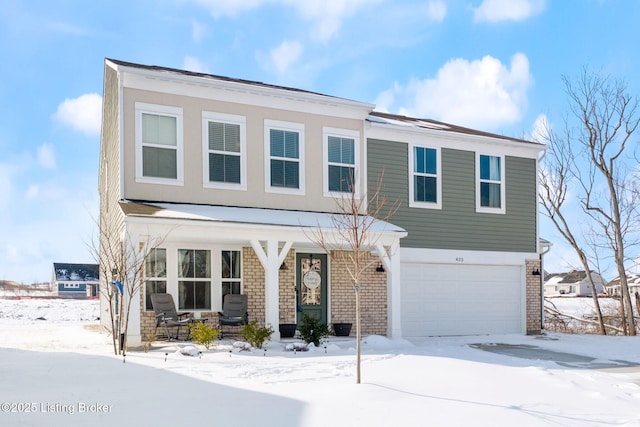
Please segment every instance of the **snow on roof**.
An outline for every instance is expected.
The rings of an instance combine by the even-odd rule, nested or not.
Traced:
[[[256,208],[204,205],[125,201],[120,203],[125,214],[129,216],[144,216],[162,218],[252,224],[304,228],[321,228],[328,229],[335,228],[334,223],[335,217],[340,214],[332,213]],[[370,231],[386,233],[398,233],[407,234],[404,229],[382,220],[374,220]]]
[[[367,118],[368,121],[374,123],[398,126],[410,128],[417,128],[446,131],[463,134],[481,136],[500,139],[515,142],[527,144],[538,145],[544,148],[544,144],[506,136],[482,131],[428,119],[411,117],[393,114],[376,111],[372,111]]]

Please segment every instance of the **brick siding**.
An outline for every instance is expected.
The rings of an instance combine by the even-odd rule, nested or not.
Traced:
[[[367,254],[366,261],[372,263],[361,276],[360,291],[361,326],[362,334],[370,334],[387,335],[387,278],[386,273],[375,271],[378,265],[377,258]],[[353,323],[351,334],[355,336],[355,295],[354,286],[346,267],[343,254],[335,250],[332,254],[331,271],[331,323]]]
[[[540,261],[536,259],[537,260],[526,260],[526,329],[528,335],[537,335],[541,333],[541,280],[541,276],[531,274],[536,270],[542,273],[540,269]]]

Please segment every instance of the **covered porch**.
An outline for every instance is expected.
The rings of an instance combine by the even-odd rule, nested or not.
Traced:
[[[353,283],[342,263],[333,261],[315,242],[315,234],[318,230],[331,235],[338,244],[340,239],[331,219],[334,214],[284,210],[123,201],[120,205],[124,214],[127,232],[134,241],[145,242],[152,238],[160,238],[159,254],[165,267],[162,277],[148,277],[140,296],[140,310],[131,312],[128,341],[133,346],[148,341],[155,327],[155,318],[147,302],[150,291],[172,293],[180,311],[190,311],[196,317],[207,318],[217,325],[217,312],[222,310],[222,298],[225,293],[242,293],[248,296],[249,318],[273,327],[275,332],[271,339],[279,339],[278,324],[296,323],[305,311],[319,315],[327,324],[348,322],[355,323]],[[387,222],[377,221],[371,231],[376,235],[366,257],[371,261],[363,275],[361,296],[362,322],[363,332],[400,337],[400,284],[399,239],[407,235],[404,230]],[[185,265],[200,258],[201,277],[185,277]],[[347,249],[337,244],[331,249],[334,256]]]

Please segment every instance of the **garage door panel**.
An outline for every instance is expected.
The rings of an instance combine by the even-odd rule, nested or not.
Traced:
[[[403,336],[462,335],[497,333],[516,333],[521,331],[521,298],[522,292],[521,266],[500,266],[442,265],[411,263],[403,263],[402,268],[402,320]]]

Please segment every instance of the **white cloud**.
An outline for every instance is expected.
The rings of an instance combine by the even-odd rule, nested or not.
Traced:
[[[550,129],[550,127],[547,116],[544,114],[540,114],[536,119],[533,126],[530,138],[533,141],[541,143],[547,143]]]
[[[195,43],[198,43],[202,41],[207,32],[207,26],[194,19],[193,21],[192,19],[192,38]]]
[[[36,184],[31,184],[28,188],[26,193],[25,196],[26,199],[31,200],[38,198],[40,194],[40,189],[38,185]]]
[[[84,94],[74,99],[66,99],[59,105],[55,114],[54,118],[64,124],[69,126],[75,130],[88,134],[94,135],[100,133],[102,100],[101,96],[95,93]]]
[[[474,22],[488,22],[511,21],[520,21],[541,13],[546,8],[545,0],[484,0],[480,6],[474,9]]]
[[[190,56],[184,56],[182,68],[189,71],[200,73],[209,73],[207,68],[201,61],[194,57]]]
[[[232,17],[244,12],[257,8],[265,4],[274,4],[292,7],[306,20],[312,22],[310,33],[312,39],[323,42],[329,40],[338,33],[343,21],[363,7],[382,2],[382,0],[257,0],[194,0],[199,4],[207,8],[215,18],[226,16]],[[443,4],[442,0],[434,0],[435,5],[431,9],[437,18],[442,13]]]
[[[427,6],[427,10],[429,19],[433,21],[439,22],[443,21],[447,13],[447,8],[445,3],[441,0],[435,0],[430,2]]]
[[[376,102],[380,110],[393,111],[410,116],[436,119],[454,124],[490,130],[506,124],[514,123],[520,119],[527,100],[526,93],[533,80],[529,70],[529,62],[524,54],[519,53],[512,56],[510,67],[503,64],[497,59],[487,55],[480,60],[469,61],[461,58],[453,59],[442,66],[434,78],[421,80],[413,79],[403,86],[397,83],[390,89],[380,94]]]
[[[271,50],[269,54],[271,60],[277,71],[281,74],[285,73],[289,68],[293,64],[298,60],[303,51],[303,47],[302,44],[296,41],[283,41],[279,46]]]
[[[44,143],[44,144],[37,148],[37,159],[40,166],[46,169],[56,169],[56,161],[54,149],[52,144]]]
[[[338,33],[342,23],[345,19],[351,16],[361,8],[379,3],[382,0],[308,0],[304,1],[294,0],[282,0],[283,3],[295,7],[302,16],[308,20],[314,23],[311,32],[312,39],[320,41],[326,41],[332,38]]]
[[[210,10],[210,13],[216,18],[223,16],[233,16],[258,7],[265,3],[274,2],[273,0],[196,0],[196,3],[200,4]]]

